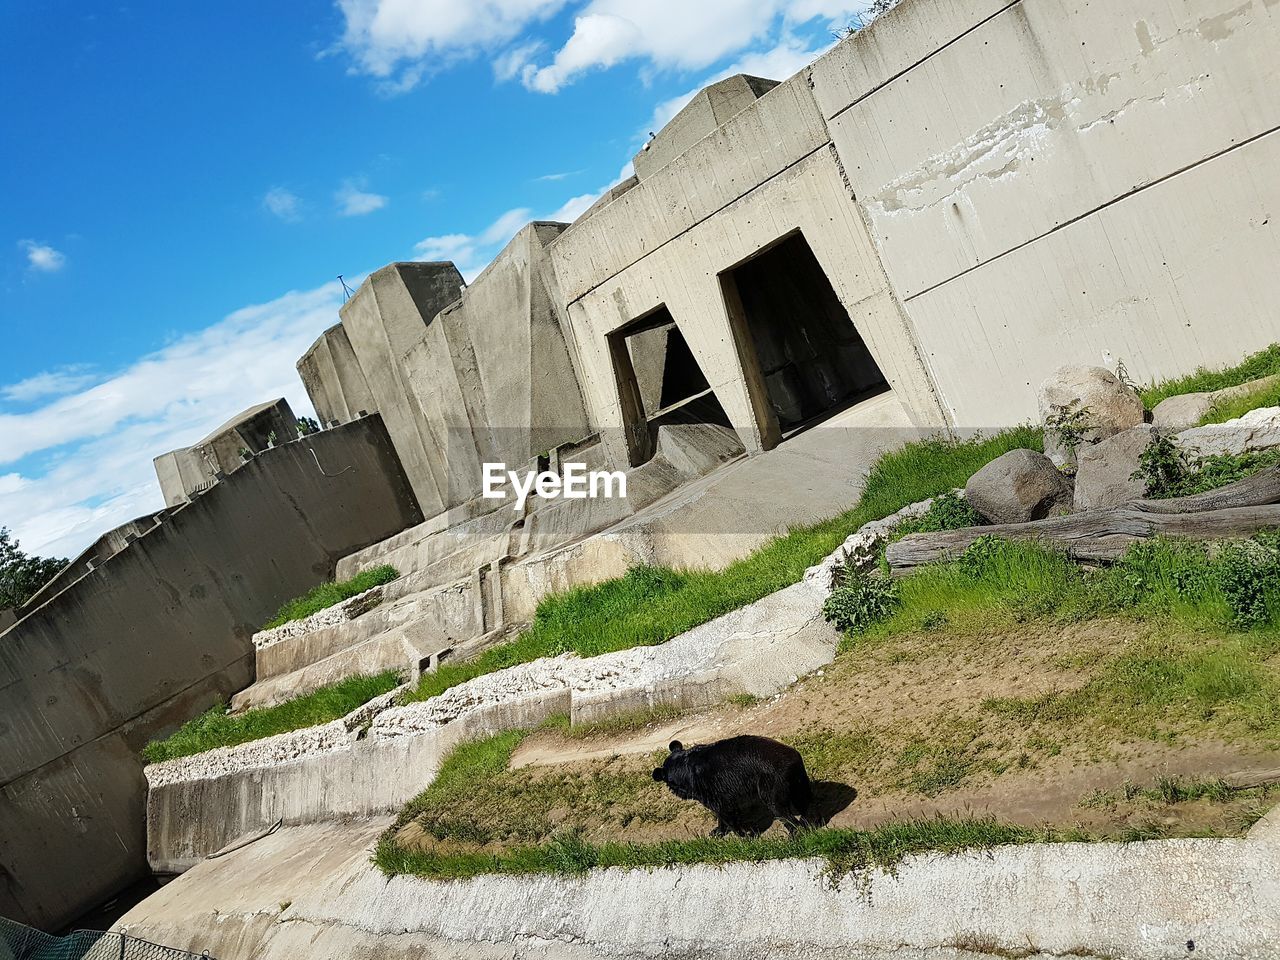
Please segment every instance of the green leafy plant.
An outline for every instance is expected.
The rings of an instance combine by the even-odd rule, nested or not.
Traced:
[[[824,603],[823,612],[824,618],[843,632],[855,634],[865,631],[868,627],[889,617],[897,608],[900,598],[896,581],[878,574],[865,574],[846,561],[833,571],[833,590]]]
[[[1061,446],[1074,454],[1080,445],[1088,439],[1089,433],[1095,428],[1091,419],[1091,409],[1076,400],[1066,405],[1051,405],[1051,412],[1045,419],[1046,431],[1055,437]]]
[[[934,498],[928,510],[919,517],[906,519],[896,527],[891,538],[897,540],[910,534],[921,532],[932,532],[961,529],[982,525],[983,519],[964,496],[954,491],[948,491]]]
[[[1234,625],[1243,629],[1249,629],[1269,621],[1268,596],[1280,582],[1280,558],[1275,549],[1257,540],[1234,541],[1224,545],[1212,562],[1212,571],[1217,584],[1232,610]]]
[[[21,550],[19,541],[13,538],[8,528],[0,527],[0,610],[18,607],[25,603],[67,565],[67,560],[58,558],[45,558],[28,554]]]
[[[1130,478],[1143,481],[1148,496],[1159,498],[1175,495],[1172,491],[1179,490],[1192,470],[1188,456],[1168,435],[1156,434],[1139,456],[1139,465]]]

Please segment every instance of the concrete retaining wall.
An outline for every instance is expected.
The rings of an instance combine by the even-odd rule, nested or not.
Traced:
[[[241,837],[266,829],[278,820],[294,824],[394,812],[429,784],[444,757],[457,743],[498,731],[535,726],[553,713],[568,713],[579,723],[648,705],[707,706],[734,692],[768,695],[833,658],[838,635],[819,615],[827,584],[816,576],[692,630],[658,647],[634,649],[587,659],[567,655],[503,670],[463,684],[425,702],[383,709],[370,721],[362,710],[360,717],[147,767],[148,856],[153,869],[161,872],[182,871]]]
[[[1280,100],[1274,93],[1280,78],[1280,10],[1264,0],[910,0],[812,65],[814,95],[892,282],[906,307],[921,351],[952,421],[969,427],[1012,424],[1035,414],[1034,389],[1062,362],[1123,364],[1141,383],[1230,362],[1277,339],[1272,305],[1280,294],[1280,278],[1268,266],[1280,253],[1280,185],[1256,174],[1280,161]]]
[[[482,877],[471,881],[433,882],[407,876],[388,880],[367,861],[370,850],[387,821],[289,828],[220,859],[201,864],[135,908],[120,921],[132,934],[213,953],[222,960],[376,957],[394,960],[431,956],[476,960],[601,960],[605,958],[697,957],[733,960],[842,960],[853,957],[911,960],[970,960],[975,957],[1109,957],[1154,960],[1193,956],[1221,960],[1261,960],[1273,957],[1280,938],[1280,881],[1274,868],[1280,849],[1276,835],[1257,829],[1247,839],[1013,846],[958,854],[910,856],[891,873],[875,870],[833,885],[820,862],[797,861],[641,870],[608,869],[577,877]]]
[[[145,870],[142,768],[138,750],[246,684],[252,677],[251,634],[280,604],[330,576],[338,557],[421,520],[381,421],[374,417],[272,449],[173,514],[10,628],[0,644],[0,729],[7,747],[0,754],[0,913],[43,927],[57,927],[133,881]]]

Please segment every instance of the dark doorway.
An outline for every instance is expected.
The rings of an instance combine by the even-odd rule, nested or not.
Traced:
[[[740,323],[752,340],[768,400],[783,434],[830,414],[849,403],[889,389],[884,378],[804,237],[797,232],[721,276],[730,310],[741,309]]]
[[[609,335],[610,348],[619,388],[628,447],[632,464],[637,465],[653,456],[657,428],[668,423],[709,424],[730,428],[729,419],[670,312],[664,304]]]

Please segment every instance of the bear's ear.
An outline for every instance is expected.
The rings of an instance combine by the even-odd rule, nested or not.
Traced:
[[[676,740],[669,743],[669,751],[673,753],[679,752],[683,750],[683,746],[681,742]]]
[[[653,780],[661,782],[665,781],[665,772],[664,768],[655,768],[652,772],[652,776]]]

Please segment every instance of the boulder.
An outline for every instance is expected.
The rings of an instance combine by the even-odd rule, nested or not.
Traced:
[[[1139,458],[1149,444],[1155,432],[1150,425],[1141,424],[1094,444],[1081,446],[1078,455],[1074,494],[1074,509],[1078,511],[1114,507],[1135,499],[1142,498],[1146,493],[1144,481],[1131,478],[1139,465]]]
[[[1264,450],[1280,446],[1280,406],[1252,410],[1241,417],[1218,424],[1213,424],[1182,431],[1175,436],[1175,440],[1182,449],[1193,455],[1206,456],[1223,454],[1236,455],[1248,451]]]
[[[1196,427],[1217,401],[1234,399],[1268,387],[1280,380],[1280,375],[1274,375],[1216,391],[1181,394],[1169,397],[1157,405],[1152,412],[1152,425],[1163,432],[1177,432]]]
[[[1086,411],[1081,419],[1083,438],[1082,446],[1098,442],[1144,422],[1145,410],[1141,398],[1107,369],[1101,367],[1071,364],[1059,368],[1041,384],[1038,394],[1038,403],[1041,422],[1047,424],[1056,413]],[[1073,451],[1062,442],[1057,432],[1046,428],[1044,445],[1046,455],[1059,467],[1076,461]]]
[[[1018,449],[1006,453],[987,464],[971,477],[965,487],[965,495],[969,502],[984,518],[993,523],[1019,523],[1069,512],[1072,499],[1071,483],[1044,454],[1026,449]]]

